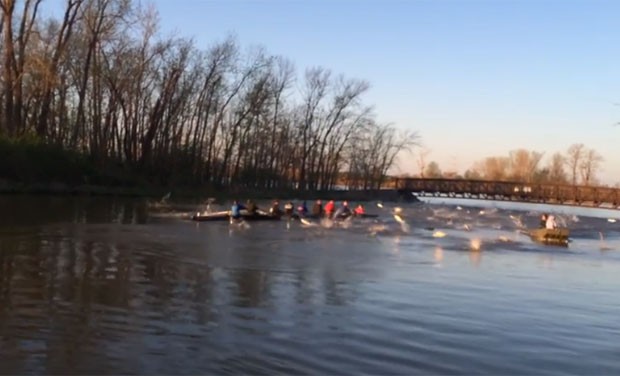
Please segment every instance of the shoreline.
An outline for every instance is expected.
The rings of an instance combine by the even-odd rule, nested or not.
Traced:
[[[228,189],[216,190],[207,188],[185,187],[176,188],[151,186],[130,186],[120,187],[82,184],[74,186],[59,182],[30,184],[11,182],[4,180],[0,180],[0,195],[43,195],[66,196],[110,196],[152,199],[159,199],[171,192],[171,200],[180,199],[197,199],[204,200],[212,197],[217,200],[234,199],[278,199],[282,200],[291,199],[304,200],[325,199],[357,201],[397,201],[416,202],[420,201],[416,196],[392,189],[376,190],[319,190],[313,191],[252,189],[254,190],[238,189]]]

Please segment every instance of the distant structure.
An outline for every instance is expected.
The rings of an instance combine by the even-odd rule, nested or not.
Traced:
[[[579,186],[556,184],[531,184],[520,182],[493,181],[454,179],[394,178],[386,185],[393,188],[398,192],[408,192],[419,197],[446,197],[487,200],[501,200],[525,202],[609,208],[617,209],[620,204],[620,189],[607,187]]]

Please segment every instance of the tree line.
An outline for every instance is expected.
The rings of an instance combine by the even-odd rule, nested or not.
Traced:
[[[432,178],[446,177],[451,178],[461,178],[474,180],[515,181],[531,183],[543,183],[566,184],[590,186],[600,184],[597,175],[600,171],[601,165],[604,159],[596,150],[587,147],[581,143],[577,143],[568,147],[564,153],[558,152],[551,155],[547,162],[543,164],[544,153],[525,149],[518,149],[510,151],[507,156],[491,156],[477,162],[461,176],[453,172],[443,172],[438,164],[433,161],[426,163],[426,158],[430,151],[422,148],[416,156],[421,177]]]
[[[415,146],[418,138],[417,133],[399,132],[393,125],[378,122],[371,106],[364,103],[364,95],[369,89],[368,82],[339,75],[323,67],[308,68],[299,78],[292,62],[284,57],[271,55],[261,47],[242,48],[234,38],[226,38],[201,51],[189,38],[163,36],[159,30],[157,10],[130,0],[66,0],[60,19],[40,17],[42,0],[0,0],[0,58],[0,136],[8,140],[29,138],[84,155],[101,172],[121,168],[158,184],[208,185],[216,187],[328,189],[342,183],[361,188],[379,187],[400,151]]]

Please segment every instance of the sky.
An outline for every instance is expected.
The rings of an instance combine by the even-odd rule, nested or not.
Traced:
[[[159,11],[162,33],[191,37],[199,48],[205,48],[233,34],[242,46],[263,46],[272,54],[286,57],[295,63],[299,77],[307,67],[321,66],[351,78],[365,79],[372,84],[364,102],[374,105],[378,121],[417,132],[424,147],[430,150],[428,160],[436,161],[442,169],[463,172],[475,162],[489,156],[507,156],[510,150],[521,148],[545,153],[544,163],[554,152],[565,152],[570,145],[580,143],[599,152],[605,158],[598,176],[604,184],[620,183],[620,153],[616,151],[620,136],[620,98],[620,0],[572,0],[425,0],[150,0]],[[418,173],[414,156],[402,155],[399,164],[401,173]]]

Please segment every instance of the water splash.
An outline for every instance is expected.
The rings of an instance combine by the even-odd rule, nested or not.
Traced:
[[[602,232],[599,232],[600,244],[600,245],[599,249],[602,251],[609,251],[614,249],[606,244],[606,243]]]
[[[321,227],[328,228],[333,228],[334,226],[334,221],[328,218],[322,218],[320,221],[320,223]]]
[[[398,214],[394,214],[394,217],[397,222],[401,225],[401,229],[403,232],[408,233],[410,232],[410,227],[402,217]],[[399,209],[401,208],[396,208]]]
[[[470,240],[470,245],[469,247],[471,251],[477,252],[481,250],[482,241],[478,238],[474,238]]]

